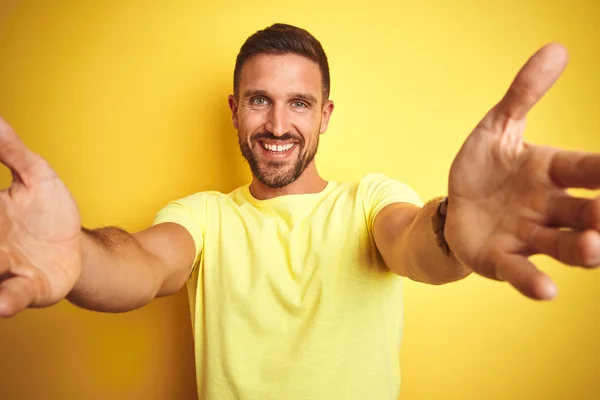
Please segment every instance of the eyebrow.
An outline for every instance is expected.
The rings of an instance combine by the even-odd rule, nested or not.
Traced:
[[[306,102],[316,104],[318,101],[316,97],[311,94],[305,93],[293,93],[291,97],[306,101]]]
[[[297,92],[292,94],[288,97],[301,100],[314,104],[319,103],[317,99],[314,95],[307,93],[303,93]],[[254,96],[262,96],[269,97],[267,92],[265,90],[255,89],[249,89],[244,92],[242,98],[246,98]]]

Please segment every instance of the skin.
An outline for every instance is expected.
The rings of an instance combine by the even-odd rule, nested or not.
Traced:
[[[250,187],[251,192],[257,199],[265,199],[286,194],[313,193],[323,190],[327,182],[319,176],[314,158],[318,148],[319,136],[326,131],[334,106],[332,100],[324,99],[322,93],[321,74],[318,64],[302,56],[293,54],[283,55],[258,54],[248,59],[242,68],[240,83],[238,90],[239,98],[233,95],[229,96],[229,105],[232,112],[232,122],[237,130],[241,151],[251,167],[253,178]],[[288,152],[274,152],[264,149],[263,144],[284,146],[289,145],[293,146]]]
[[[468,137],[451,165],[448,188],[449,201],[445,235],[453,254],[445,256],[436,243],[432,232],[431,219],[439,201],[432,201],[421,209],[407,204],[394,204],[381,211],[375,222],[375,241],[389,268],[395,273],[431,284],[451,282],[473,273],[492,279],[506,281],[526,296],[535,299],[551,299],[557,292],[550,278],[538,270],[527,258],[534,254],[546,254],[568,265],[594,267],[600,264],[600,199],[574,198],[566,193],[567,188],[600,188],[600,154],[568,151],[546,146],[534,146],[523,141],[526,114],[558,78],[567,65],[567,52],[560,44],[548,44],[534,54],[519,72],[506,94],[483,118]],[[12,170],[14,180],[10,188],[0,192],[0,316],[10,317],[29,307],[42,307],[54,304],[68,295],[87,308],[105,311],[125,311],[145,304],[155,297],[173,293],[185,283],[195,253],[191,235],[175,224],[161,224],[132,235],[122,231],[108,229],[97,233],[98,239],[82,233],[78,209],[68,189],[45,161],[27,148],[8,124],[0,118],[0,161]],[[333,103],[321,97],[321,76],[314,62],[295,55],[254,57],[243,67],[239,99],[231,96],[229,102],[243,153],[254,165],[251,193],[260,200],[288,194],[313,193],[322,190],[327,182],[319,176],[312,156],[318,147],[318,136],[325,132],[333,109]],[[261,148],[261,140],[273,144],[295,144],[294,149],[286,154],[272,154]],[[311,97],[317,100],[305,108],[298,103]]]
[[[551,87],[566,68],[568,57],[566,49],[559,44],[551,43],[538,50],[520,70],[503,98],[485,115],[465,141],[450,168],[448,190],[448,206],[445,230],[445,237],[453,253],[450,258],[419,244],[433,242],[431,230],[426,224],[434,214],[437,203],[433,201],[420,210],[406,205],[393,205],[382,211],[375,233],[379,248],[389,267],[396,273],[424,282],[436,284],[451,282],[475,273],[487,278],[507,282],[528,298],[548,301],[556,296],[557,288],[551,278],[539,270],[528,258],[534,254],[545,254],[567,265],[595,269],[600,263],[600,198],[579,198],[569,195],[566,190],[570,188],[600,189],[600,155],[596,153],[567,151],[553,147],[532,145],[523,140],[527,113]]]
[[[451,166],[449,184],[449,204],[446,232],[450,246],[455,249],[455,256],[464,265],[470,266],[474,272],[491,279],[506,281],[526,296],[537,299],[551,299],[557,294],[557,288],[549,277],[537,269],[528,257],[535,254],[545,254],[567,265],[594,268],[600,264],[600,199],[576,198],[565,192],[570,188],[600,189],[600,155],[596,153],[572,151],[526,143],[523,138],[527,114],[552,86],[567,66],[568,56],[566,49],[559,44],[551,43],[534,54],[520,70],[504,97],[485,116],[468,137]]]

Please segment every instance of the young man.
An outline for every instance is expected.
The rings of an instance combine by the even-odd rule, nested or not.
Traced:
[[[233,123],[238,131],[240,148],[252,171],[253,182],[228,194],[204,191],[170,203],[157,214],[154,226],[133,235],[114,227],[91,230],[81,228],[78,210],[66,187],[42,158],[28,150],[6,123],[0,119],[0,160],[14,172],[13,186],[0,194],[0,315],[8,318],[28,307],[48,307],[64,298],[81,307],[102,312],[123,312],[143,306],[156,297],[174,293],[188,282],[196,348],[199,399],[396,399],[399,391],[399,342],[401,334],[401,277],[431,284],[443,284],[461,279],[473,272],[492,279],[507,281],[523,294],[534,299],[552,299],[556,290],[551,280],[528,261],[528,256],[542,252],[566,264],[592,267],[600,264],[600,201],[571,197],[564,190],[569,187],[598,188],[600,183],[600,155],[570,152],[523,143],[522,137],[526,113],[553,84],[567,64],[566,50],[554,43],[541,48],[521,69],[504,98],[494,106],[470,134],[451,167],[447,197],[433,200],[424,205],[408,186],[374,173],[355,183],[328,182],[318,174],[314,159],[320,135],[325,132],[335,106],[329,98],[329,74],[327,58],[319,42],[305,30],[279,23],[253,34],[240,49],[234,72],[234,94],[229,97]]]

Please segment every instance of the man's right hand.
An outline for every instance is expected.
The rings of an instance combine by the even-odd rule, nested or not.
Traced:
[[[80,238],[81,227],[79,211],[73,198],[64,184],[44,159],[30,151],[6,122],[0,117],[0,161],[12,171],[13,181],[10,187],[0,191],[0,317],[11,317],[28,307],[43,307],[52,305],[63,299],[71,290],[80,276],[82,267]]]

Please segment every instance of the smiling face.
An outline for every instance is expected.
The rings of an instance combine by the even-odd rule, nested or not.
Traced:
[[[278,189],[286,186],[297,180],[313,162],[318,147],[319,135],[325,132],[333,107],[333,102],[323,99],[322,76],[318,64],[305,57],[294,54],[277,55],[267,54],[258,54],[248,59],[243,65],[237,98],[232,95],[229,99],[229,104],[232,111],[234,125],[238,131],[239,144],[243,156],[247,160],[255,178],[267,187],[273,189]]]

